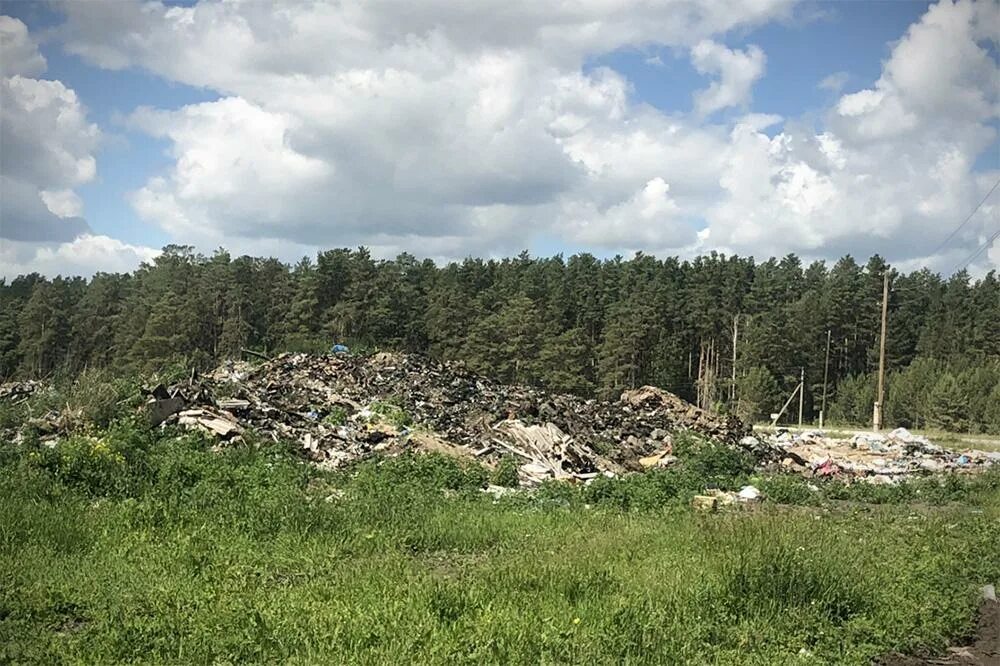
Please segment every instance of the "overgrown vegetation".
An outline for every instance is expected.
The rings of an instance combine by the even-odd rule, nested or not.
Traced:
[[[996,473],[891,486],[810,482],[796,477],[757,474],[744,456],[692,438],[678,441],[679,466],[579,487],[559,482],[496,499],[480,491],[488,481],[509,481],[515,465],[501,465],[491,480],[483,467],[444,456],[410,455],[366,462],[336,474],[303,465],[284,446],[256,443],[215,453],[198,436],[176,432],[153,433],[124,419],[49,447],[0,444],[0,662],[71,662],[516,663],[868,663],[871,657],[892,650],[938,649],[970,629],[976,586],[1000,579],[1000,556],[994,539],[1000,514],[1000,477]],[[688,506],[691,495],[708,487],[735,488],[753,481],[770,499],[755,510],[695,515]]]
[[[502,261],[473,259],[440,267],[404,254],[391,261],[374,260],[366,250],[331,249],[290,267],[272,259],[195,255],[188,247],[170,246],[152,263],[129,275],[98,274],[91,280],[23,276],[0,284],[0,377],[74,375],[86,367],[145,373],[165,367],[206,367],[239,355],[241,348],[326,352],[334,341],[348,343],[355,352],[385,348],[422,352],[460,362],[500,381],[538,384],[557,391],[615,396],[624,388],[653,383],[694,401],[701,367],[712,369],[713,382],[701,382],[702,401],[754,421],[778,410],[805,370],[805,419],[816,419],[821,401],[827,331],[831,336],[827,422],[868,423],[872,411],[883,274],[890,270],[893,285],[889,307],[887,424],[1000,434],[1000,284],[993,272],[972,283],[964,271],[945,280],[925,270],[899,275],[876,255],[862,265],[846,256],[831,267],[819,261],[804,267],[795,255],[763,262],[714,254],[689,261],[645,256],[600,260],[590,255],[533,259],[526,254]],[[730,386],[734,318],[738,320],[736,400]]]

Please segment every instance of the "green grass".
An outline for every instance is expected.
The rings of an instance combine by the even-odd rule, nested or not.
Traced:
[[[0,663],[582,663],[863,664],[888,651],[938,650],[970,630],[977,587],[1000,580],[1000,480],[996,474],[950,482],[922,481],[904,489],[823,484],[815,489],[792,477],[756,477],[739,455],[720,461],[710,445],[682,445],[682,467],[576,488],[561,483],[498,500],[480,492],[487,472],[443,457],[417,456],[361,464],[348,473],[323,473],[299,463],[279,447],[208,452],[203,440],[171,433],[155,437],[128,423],[48,449],[0,447]],[[697,514],[688,507],[689,497],[707,484],[734,487],[752,479],[774,498],[755,510]]]

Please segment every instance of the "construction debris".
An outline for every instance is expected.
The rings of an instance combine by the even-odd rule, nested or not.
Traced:
[[[901,428],[885,434],[860,433],[849,439],[835,439],[819,431],[753,435],[738,419],[713,415],[664,390],[648,386],[626,391],[615,401],[590,400],[525,386],[501,384],[471,373],[459,364],[441,363],[419,355],[380,353],[371,356],[283,354],[256,366],[232,360],[201,376],[194,373],[182,382],[145,388],[144,412],[151,427],[177,426],[202,431],[225,445],[242,437],[297,442],[305,459],[332,469],[372,455],[392,455],[408,451],[431,451],[473,460],[493,468],[506,458],[514,458],[520,483],[531,486],[550,480],[589,481],[596,478],[675,465],[674,442],[679,433],[689,432],[750,453],[760,462],[811,477],[832,477],[876,483],[895,483],[907,475],[952,471],[969,472],[1000,462],[1000,454],[975,451],[951,452]],[[64,409],[28,421],[43,440],[56,440],[79,425],[80,415]],[[0,400],[23,402],[43,387],[39,382],[0,385]],[[715,508],[721,503],[756,500],[760,493],[749,486],[729,497],[708,493],[695,503]]]
[[[648,387],[626,392],[619,401],[586,400],[572,395],[553,394],[532,387],[503,385],[466,371],[461,365],[436,362],[418,355],[381,353],[370,356],[283,354],[255,368],[243,363],[228,363],[209,374],[170,386],[147,389],[146,412],[151,426],[175,424],[208,432],[225,442],[251,431],[269,439],[299,441],[304,456],[323,466],[336,467],[374,453],[394,453],[409,449],[445,451],[493,466],[507,455],[517,459],[520,482],[530,486],[551,479],[589,480],[603,474],[612,475],[670,464],[676,460],[671,454],[672,435],[685,430],[735,445],[747,430],[735,419],[719,419],[662,390]]]
[[[756,487],[747,485],[738,492],[726,491],[715,489],[706,490],[704,494],[694,496],[692,500],[692,506],[695,510],[714,512],[721,508],[737,505],[748,505],[756,503],[763,499],[763,495]]]
[[[872,432],[858,433],[849,438],[830,437],[821,431],[813,430],[795,433],[783,430],[768,435],[743,437],[741,444],[745,449],[757,452],[761,458],[780,464],[785,469],[799,473],[806,477],[832,477],[849,480],[854,479],[876,484],[893,484],[910,475],[953,471],[968,472],[1000,463],[1000,453],[970,450],[958,452],[948,450],[931,442],[925,437],[913,434],[904,428],[898,428],[886,434]]]
[[[7,383],[0,385],[0,401],[16,404],[25,400],[44,388],[44,384],[39,381],[27,380],[29,381],[15,382]]]

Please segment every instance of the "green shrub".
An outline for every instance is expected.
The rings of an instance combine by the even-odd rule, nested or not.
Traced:
[[[135,410],[141,402],[138,382],[113,375],[109,370],[90,368],[80,373],[66,391],[66,403],[70,409],[79,411],[85,423],[101,428],[106,427],[114,420]]]
[[[61,440],[54,448],[43,447],[33,452],[29,459],[40,468],[48,472],[61,483],[96,496],[115,494],[122,490],[122,484],[127,482],[127,460],[122,451],[108,438],[80,435]]]
[[[352,485],[359,494],[370,493],[383,496],[417,490],[477,491],[486,485],[488,476],[486,470],[475,462],[468,462],[440,454],[425,454],[407,453],[397,457],[368,460],[359,463],[354,469]]]
[[[750,480],[753,484],[761,490],[768,501],[780,504],[801,505],[817,505],[822,502],[823,496],[820,491],[811,489],[808,482],[796,474],[776,474],[757,479]]]
[[[327,423],[334,426],[342,426],[347,422],[348,414],[347,410],[341,406],[334,406],[323,420]]]
[[[404,428],[412,425],[412,418],[402,407],[387,400],[372,403],[369,409],[376,416],[379,421],[389,424],[397,428]]]
[[[517,487],[520,482],[518,471],[519,467],[517,459],[512,455],[507,455],[502,458],[491,474],[491,482],[495,485],[507,487]]]

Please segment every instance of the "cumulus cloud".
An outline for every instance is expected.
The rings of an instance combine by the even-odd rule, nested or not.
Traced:
[[[97,126],[87,121],[85,111],[74,92],[58,81],[40,80],[15,75],[4,79],[0,85],[3,107],[1,131],[4,148],[0,162],[4,175],[45,187],[72,187],[92,180],[96,173],[96,160],[93,154],[100,136]]]
[[[825,132],[816,133],[811,127],[790,125],[773,137],[739,124],[732,133],[722,185],[728,195],[708,212],[710,243],[737,249],[748,246],[776,253],[790,247],[808,255],[829,256],[845,252],[860,254],[875,252],[901,260],[911,260],[943,270],[952,269],[957,256],[964,255],[991,218],[985,206],[945,254],[929,256],[947,233],[969,212],[996,181],[1000,173],[972,171],[978,154],[997,139],[990,122],[996,117],[1000,71],[983,42],[994,38],[999,7],[994,3],[945,3],[930,8],[894,47],[875,86],[842,96],[827,115]]]
[[[0,239],[0,277],[11,278],[18,275],[36,272],[46,275],[81,276],[89,277],[98,272],[129,272],[136,269],[143,262],[151,262],[159,252],[150,248],[131,245],[104,235],[84,234],[70,241],[56,244],[41,244]]]
[[[86,120],[86,113],[74,92],[60,82],[31,78],[21,73],[39,74],[45,67],[45,62],[21,21],[0,16],[6,74],[10,69],[12,74],[0,80],[0,142],[4,149],[0,152],[0,237],[20,241],[56,242],[69,241],[90,229],[81,217],[82,207],[80,200],[71,188],[94,178],[96,171],[96,161],[93,154],[100,136],[97,126]],[[9,57],[11,67],[6,66]]]
[[[709,40],[702,40],[695,45],[691,52],[691,62],[699,73],[707,75],[717,75],[719,79],[711,83],[709,87],[694,94],[695,107],[698,113],[706,115],[728,107],[745,106],[749,104],[753,84],[764,75],[766,56],[758,46],[751,45],[744,51],[729,49],[725,45]]]
[[[51,275],[90,274],[98,270],[131,270],[155,254],[152,250],[125,244],[106,236],[95,235],[83,217],[83,202],[73,188],[93,180],[96,174],[96,150],[101,137],[98,127],[87,120],[86,111],[74,91],[59,81],[34,78],[45,72],[46,62],[22,21],[0,15],[0,58],[4,75],[0,83],[0,266],[5,277],[35,271]]]
[[[596,215],[628,200],[650,180],[685,170],[659,165],[594,183],[594,171],[580,159],[600,140],[628,141],[634,149],[646,138],[660,156],[673,145],[700,141],[656,136],[665,119],[650,114],[650,127],[629,126],[629,86],[621,76],[606,70],[583,72],[580,65],[589,55],[645,43],[687,47],[712,35],[788,15],[789,0],[732,0],[722,3],[632,3],[627,8],[595,3],[552,5],[498,0],[472,4],[448,2],[290,5],[274,12],[247,3],[203,3],[190,7],[167,7],[153,1],[137,6],[68,3],[62,35],[66,48],[103,67],[139,66],[171,79],[220,91],[221,100],[169,112],[142,111],[132,116],[135,124],[170,140],[177,163],[131,196],[138,213],[171,232],[219,238],[284,238],[295,243],[366,243],[387,248],[418,244],[456,253],[513,251],[525,245],[531,232],[589,209]],[[672,191],[685,192],[690,184],[669,182]]]
[[[47,66],[45,58],[40,54],[37,44],[30,38],[26,25],[20,20],[7,16],[0,16],[0,72],[5,77],[17,75],[35,76],[44,72]]]
[[[995,138],[998,72],[988,47],[998,33],[997,3],[945,2],[931,8],[894,46],[877,82],[839,97],[816,123],[750,113],[732,122],[714,113],[731,107],[752,111],[751,91],[766,70],[766,56],[758,46],[724,46],[726,34],[789,15],[785,0],[730,0],[726,2],[536,3],[501,0],[472,3],[385,1],[368,3],[266,5],[206,2],[184,8],[159,3],[66,3],[67,23],[58,31],[67,50],[106,68],[140,67],[168,79],[217,91],[221,99],[172,110],[139,109],[129,118],[135,127],[168,141],[174,164],[130,196],[137,213],[186,243],[248,247],[304,248],[364,243],[383,253],[409,249],[433,256],[495,255],[519,250],[536,234],[555,235],[575,247],[684,251],[719,249],[767,256],[794,251],[811,258],[875,252],[943,267],[948,256],[928,257],[944,229],[966,214],[1000,174],[974,172],[977,157]],[[669,112],[636,102],[627,77],[608,69],[584,69],[593,56],[624,48],[682,48],[711,83],[694,95],[694,113]],[[980,215],[956,241],[964,253],[986,224]],[[821,86],[839,94],[847,79],[833,74]]]
[[[83,201],[73,190],[67,189],[61,190],[41,190],[40,197],[50,212],[60,218],[66,218],[79,217],[83,210]]]
[[[54,212],[53,207],[66,214],[74,211],[50,197],[53,205],[48,205],[37,188],[30,183],[0,176],[0,238],[22,241],[47,242],[59,242],[68,241],[91,230],[79,214],[60,215]]]
[[[694,228],[686,224],[680,207],[670,194],[670,186],[661,176],[650,180],[629,198],[602,211],[590,204],[580,205],[578,210],[572,205],[567,205],[563,229],[584,244],[596,246],[608,246],[626,248],[630,250],[675,250],[693,245],[697,239]]]

